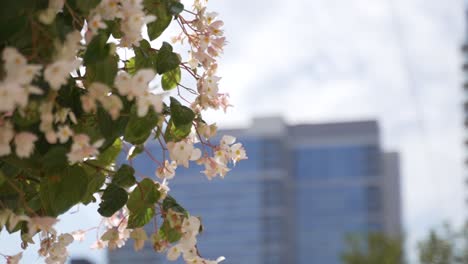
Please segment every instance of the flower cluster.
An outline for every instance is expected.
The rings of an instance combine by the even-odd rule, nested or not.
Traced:
[[[98,30],[108,28],[104,21],[112,21],[116,19],[120,19],[120,29],[123,35],[120,41],[121,46],[126,47],[131,47],[132,45],[139,46],[139,41],[143,39],[141,35],[141,28],[145,25],[157,19],[155,15],[147,15],[144,11],[143,0],[122,1],[118,0],[103,0],[92,12],[88,23],[88,36],[91,37],[97,34]]]
[[[216,60],[222,53],[226,42],[222,28],[224,21],[217,19],[218,14],[215,12],[206,12],[206,2],[202,1],[195,1],[194,6],[196,12],[194,20],[188,21],[180,17],[179,22],[183,30],[181,34],[173,39],[174,42],[179,41],[183,43],[186,39],[191,45],[191,49],[187,63],[187,67],[194,70],[201,66],[204,71],[197,79],[197,90],[199,94],[192,104],[193,111],[200,111],[209,108],[217,109],[221,108],[225,111],[230,106],[227,94],[219,93],[218,85],[221,78],[216,75],[218,66]]]
[[[47,5],[18,3],[10,13],[15,16],[0,21],[0,28],[11,27],[4,22],[16,20],[19,29],[4,34],[0,44],[0,190],[8,194],[0,197],[0,230],[4,227],[10,233],[21,231],[23,249],[38,238],[40,247],[39,254],[48,263],[65,263],[68,256],[67,246],[74,241],[82,241],[87,231],[96,230],[99,238],[92,247],[97,249],[108,248],[112,250],[122,247],[128,239],[133,239],[135,251],[141,250],[146,242],[151,242],[156,252],[166,252],[168,259],[175,260],[181,255],[186,262],[210,264],[221,262],[223,257],[215,261],[203,259],[196,248],[197,236],[201,229],[200,219],[190,215],[169,193],[169,181],[175,176],[177,167],[188,167],[195,163],[205,166],[204,173],[210,181],[217,176],[224,177],[239,160],[248,159],[243,146],[230,136],[223,136],[218,144],[210,143],[217,134],[217,124],[206,122],[203,118],[206,109],[226,109],[230,106],[227,93],[220,92],[217,59],[222,54],[225,41],[223,23],[215,12],[207,12],[206,0],[194,0],[193,9],[189,10],[178,0],[114,0],[80,1],[49,0]],[[98,213],[103,216],[102,225],[85,230],[81,229],[69,234],[59,234],[53,227],[61,215],[79,204],[87,204],[99,201]],[[159,49],[153,41],[160,37],[171,22],[179,24],[182,33],[174,39],[185,45],[187,40],[189,57],[184,60],[167,41]],[[144,154],[154,161],[155,176],[146,176],[135,170],[132,159]],[[147,141],[159,142],[162,159],[158,159],[144,146]],[[18,263],[22,256],[21,252],[13,256],[5,256],[8,263]],[[143,227],[154,219],[154,234],[147,234]],[[127,164],[117,164],[118,158],[123,151],[127,151]],[[184,86],[186,77],[193,77],[197,87]],[[141,34],[145,27],[148,34]]]
[[[40,233],[40,248],[38,254],[45,257],[45,263],[50,264],[65,263],[68,257],[68,252],[66,247],[74,241],[72,234],[65,233],[57,236],[57,232],[53,227],[58,221],[58,219],[51,217],[29,217],[25,215],[17,215],[12,211],[8,209],[0,210],[0,229],[5,227],[9,230],[13,230],[17,226],[24,223],[26,224],[28,230],[27,234],[23,235],[23,240],[33,243],[32,238],[38,233]],[[22,252],[21,252],[13,256],[6,256],[7,263],[19,263],[22,257]]]
[[[173,261],[177,260],[181,254],[187,263],[197,263],[212,264],[216,264],[224,260],[224,257],[220,257],[216,260],[209,260],[201,258],[198,254],[198,251],[196,247],[197,240],[196,237],[198,235],[201,228],[201,223],[199,218],[193,216],[185,217],[183,215],[173,211],[168,211],[169,216],[168,218],[171,227],[177,228],[182,233],[182,237],[178,243],[167,250],[167,259]]]

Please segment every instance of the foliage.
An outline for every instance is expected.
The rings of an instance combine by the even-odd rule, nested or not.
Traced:
[[[360,235],[351,235],[346,238],[346,245],[347,247],[345,251],[341,256],[342,261],[346,264],[394,264],[403,263],[403,245],[402,240],[396,238],[392,238],[380,233],[370,233],[366,236]]]
[[[103,216],[106,226],[102,235],[100,225],[96,228],[99,238],[94,247],[112,249],[122,246],[129,237],[135,240],[135,249],[141,249],[145,242],[150,242],[158,252],[167,252],[169,259],[176,259],[182,254],[185,261],[215,263],[222,260],[210,261],[202,259],[196,248],[196,236],[202,228],[199,219],[189,214],[172,196],[168,196],[168,183],[179,165],[187,167],[194,161],[205,166],[205,175],[210,179],[227,174],[230,165],[247,158],[242,145],[229,136],[224,136],[218,145],[209,141],[216,133],[216,124],[209,124],[202,118],[206,109],[225,110],[229,105],[227,94],[218,92],[217,58],[222,53],[225,40],[222,29],[223,23],[214,12],[206,12],[206,0],[194,0],[191,11],[178,0],[42,0],[35,1],[17,0],[4,3],[0,17],[0,215],[0,227],[11,233],[20,232],[24,249],[37,238],[40,246],[39,253],[47,263],[64,263],[67,258],[66,246],[83,236],[88,231],[78,230],[71,234],[58,234],[53,227],[59,216],[78,204],[99,203],[98,213]],[[127,151],[127,160],[146,154],[154,161],[155,177],[143,177],[130,164],[116,164],[121,151]],[[171,23],[176,23],[181,33],[171,39],[189,49],[188,57],[184,58],[165,40],[159,48],[150,41],[159,39]],[[164,160],[157,160],[144,144],[151,140],[160,144]],[[161,224],[151,236],[147,235],[142,227],[156,217]],[[192,89],[182,84],[185,78],[195,78],[196,88]],[[20,253],[14,256],[6,256],[8,263],[15,263],[22,257]],[[146,25],[149,40],[142,37],[141,30]],[[194,146],[197,141],[202,145],[202,150]],[[125,54],[136,54],[129,58]]]
[[[426,238],[418,243],[419,253],[419,259],[421,264],[468,264],[468,222],[461,231],[457,232],[453,231],[451,227],[447,224],[444,227],[442,231],[431,230]]]

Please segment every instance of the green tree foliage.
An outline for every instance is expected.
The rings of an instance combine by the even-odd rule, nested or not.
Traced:
[[[350,235],[346,237],[346,249],[341,255],[342,263],[349,264],[399,264],[403,263],[403,243],[401,239],[396,238],[392,238],[380,233],[370,233],[367,235]]]

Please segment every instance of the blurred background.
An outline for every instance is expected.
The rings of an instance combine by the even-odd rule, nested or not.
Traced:
[[[207,257],[227,256],[226,264],[255,264],[296,263],[300,264],[371,263],[385,263],[381,261],[355,257],[378,244],[376,251],[387,255],[388,263],[428,263],[419,255],[446,254],[452,239],[467,220],[466,151],[464,144],[466,139],[464,103],[467,99],[463,84],[466,79],[462,68],[468,57],[462,48],[467,38],[466,2],[462,0],[330,0],[326,1],[312,0],[238,0],[234,1],[210,1],[209,8],[220,13],[229,43],[220,62],[221,90],[229,92],[233,106],[226,114],[210,113],[205,120],[218,123],[222,134],[232,134],[245,145],[250,160],[241,162],[224,180],[207,181],[197,167],[179,173],[171,184],[174,196],[194,215],[201,215],[206,229],[199,237],[200,250]],[[167,263],[147,245],[142,253],[134,254],[131,245],[111,253],[89,250],[89,246],[96,238],[90,235],[85,242],[73,244],[70,249],[76,264],[82,258],[93,263]],[[62,223],[71,219],[76,225],[58,225],[63,232],[94,226],[100,221],[95,206],[90,208],[81,207],[64,216]],[[3,253],[17,253],[19,247],[3,232],[0,237],[0,247]],[[141,171],[152,176],[156,167],[142,158],[137,163]],[[42,263],[34,250],[28,250],[24,263]],[[463,243],[456,245],[456,254],[463,251]],[[448,263],[467,263],[450,259]]]

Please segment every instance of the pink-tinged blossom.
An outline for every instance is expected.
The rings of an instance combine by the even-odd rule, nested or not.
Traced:
[[[0,156],[3,156],[7,155],[11,153],[10,141],[13,139],[14,135],[14,131],[12,126],[10,122],[4,122],[0,127]]]
[[[44,24],[51,24],[54,20],[56,16],[57,13],[63,8],[65,1],[66,0],[49,0],[48,8],[43,11],[42,10],[39,14],[39,21]]]
[[[145,241],[148,240],[148,237],[144,229],[142,228],[135,228],[130,234],[130,238],[134,239],[134,250],[136,251],[140,251],[144,246]]]
[[[74,231],[70,234],[72,235],[74,240],[77,241],[81,242],[85,240],[86,234],[86,230],[83,230],[81,229],[79,230]]]
[[[93,35],[97,34],[99,29],[103,29],[107,28],[107,26],[102,20],[101,16],[98,14],[96,15],[95,15],[89,20],[88,21],[88,30],[90,30],[91,31]]]
[[[38,139],[36,135],[32,133],[28,132],[21,132],[17,134],[16,133],[15,139],[14,139],[16,151],[16,155],[21,158],[26,158],[30,156],[33,153],[34,149],[34,144],[37,139]]]
[[[22,55],[14,48],[10,47],[6,47],[3,51],[2,55],[6,76],[0,83],[0,112],[13,112],[18,107],[24,108],[28,102],[28,98],[30,94],[42,94],[42,90],[37,87],[30,84],[43,66],[38,65],[28,64],[26,58]]]
[[[121,26],[120,30],[122,31],[123,35],[121,39],[120,45],[125,47],[129,47],[132,45],[139,46],[139,42],[142,38],[141,33],[142,26],[146,24],[156,20],[157,18],[152,15],[146,15],[142,2],[142,0],[134,0],[130,1],[122,1],[121,4]]]
[[[187,168],[188,168],[189,164],[189,160],[193,160],[191,161],[197,160],[201,157],[201,153],[200,149],[196,148],[194,148],[193,144],[185,141],[181,141],[177,142],[169,142],[167,143],[167,147],[169,151],[170,156],[172,160],[176,161],[177,165],[182,165]]]
[[[67,155],[69,162],[72,164],[83,161],[83,160],[92,156],[95,156],[99,154],[98,148],[103,144],[104,140],[99,140],[90,145],[90,139],[88,135],[84,134],[76,134],[73,138],[73,143],[71,147],[71,151]]]
[[[175,176],[175,172],[177,167],[177,163],[174,161],[170,162],[167,160],[165,160],[163,166],[159,166],[156,171],[155,173],[158,178],[163,179],[171,179]]]
[[[246,152],[241,143],[237,143],[233,145],[232,145],[230,149],[231,158],[235,165],[238,161],[243,160],[248,158],[246,154]]]
[[[58,221],[58,219],[53,217],[32,217],[28,222],[28,233],[30,237],[34,236],[38,231],[45,231],[47,232],[51,230],[53,225],[55,225]]]
[[[66,84],[71,72],[75,70],[81,65],[81,60],[75,59],[73,60],[58,60],[47,66],[44,72],[44,77],[45,79],[53,90],[60,90],[61,86]]]
[[[117,248],[121,248],[125,244],[126,240],[130,237],[130,232],[128,229],[124,229],[110,228],[112,229],[108,229],[101,237],[101,241],[102,240],[107,242],[107,246],[109,250],[113,250]]]
[[[89,247],[92,249],[94,249],[98,250],[103,249],[107,247],[108,241],[104,241],[99,239],[100,240],[95,241],[95,243],[94,243]]]
[[[209,158],[204,158],[202,162],[201,163],[205,166],[205,170],[201,172],[206,175],[209,180],[211,180],[218,175],[222,177],[223,178],[230,170],[226,165],[225,163],[219,161],[219,159],[211,158],[213,157],[207,157]]]
[[[22,257],[23,252],[21,252],[17,254],[12,256],[8,256],[7,259],[7,264],[18,264]]]

